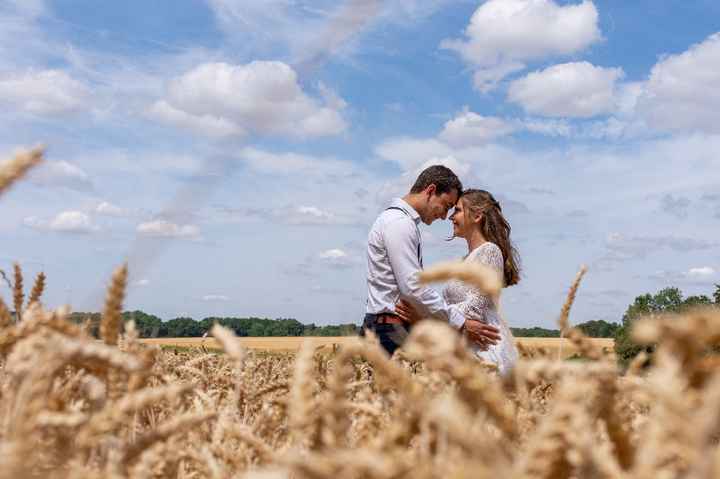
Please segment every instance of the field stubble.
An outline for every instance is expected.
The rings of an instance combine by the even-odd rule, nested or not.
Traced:
[[[720,342],[720,312],[701,309],[679,317],[656,318],[637,324],[636,340],[657,346],[650,363],[642,355],[621,373],[612,354],[571,326],[568,314],[585,269],[576,278],[560,311],[559,327],[585,361],[564,361],[541,348],[521,348],[522,358],[505,378],[472,357],[462,339],[445,324],[427,320],[417,325],[398,356],[388,359],[374,337],[343,339],[342,347],[325,353],[304,342],[297,352],[259,354],[218,324],[211,331],[225,355],[199,351],[166,351],[140,341],[132,321],[123,327],[121,316],[128,269],[121,265],[111,279],[100,324],[101,342],[89,336],[88,329],[68,321],[69,308],[49,310],[42,305],[45,277],[38,277],[26,302],[20,266],[16,265],[12,283],[14,313],[0,298],[0,478],[225,478],[272,479],[599,478],[720,478],[720,374],[707,348]],[[0,193],[42,159],[42,152],[34,149],[0,166]],[[457,277],[482,289],[491,284],[482,268],[452,266],[435,274]]]

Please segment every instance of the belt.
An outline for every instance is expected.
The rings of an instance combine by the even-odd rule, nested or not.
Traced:
[[[388,313],[382,313],[376,315],[375,322],[377,324],[405,324],[405,322],[398,316],[394,314]]]

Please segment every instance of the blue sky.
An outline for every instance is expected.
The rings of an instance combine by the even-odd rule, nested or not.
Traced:
[[[126,305],[164,317],[216,315],[286,317],[322,324],[359,321],[365,308],[364,248],[368,227],[391,198],[402,195],[425,165],[441,162],[456,170],[466,186],[487,188],[501,200],[523,260],[523,281],[503,293],[503,310],[511,326],[553,326],[569,283],[581,263],[590,267],[573,312],[575,321],[598,319],[617,321],[635,296],[675,284],[688,294],[709,293],[720,280],[720,156],[720,4],[714,1],[403,0],[387,1],[219,0],[128,2],[1,0],[0,11],[0,154],[8,157],[17,146],[48,145],[47,163],[1,199],[0,267],[7,269],[18,259],[30,276],[43,269],[48,275],[48,305],[71,301],[75,310],[98,310],[112,269],[128,259],[132,278]],[[467,248],[461,239],[446,243],[450,223],[439,222],[426,229],[426,264],[462,256]]]

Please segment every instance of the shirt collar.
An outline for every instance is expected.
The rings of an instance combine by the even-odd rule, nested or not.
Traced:
[[[413,220],[417,224],[419,224],[421,218],[418,212],[414,208],[401,198],[397,198],[392,201],[390,206],[393,207],[399,208],[406,212]]]

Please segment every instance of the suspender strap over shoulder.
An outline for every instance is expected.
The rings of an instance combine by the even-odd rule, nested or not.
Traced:
[[[421,247],[420,242],[418,242],[417,253],[418,261],[422,270],[423,264],[421,252]],[[385,209],[387,210],[399,210],[412,219],[409,213],[400,207],[392,206]],[[416,229],[418,230],[418,234],[420,237],[420,232],[416,224]]]

